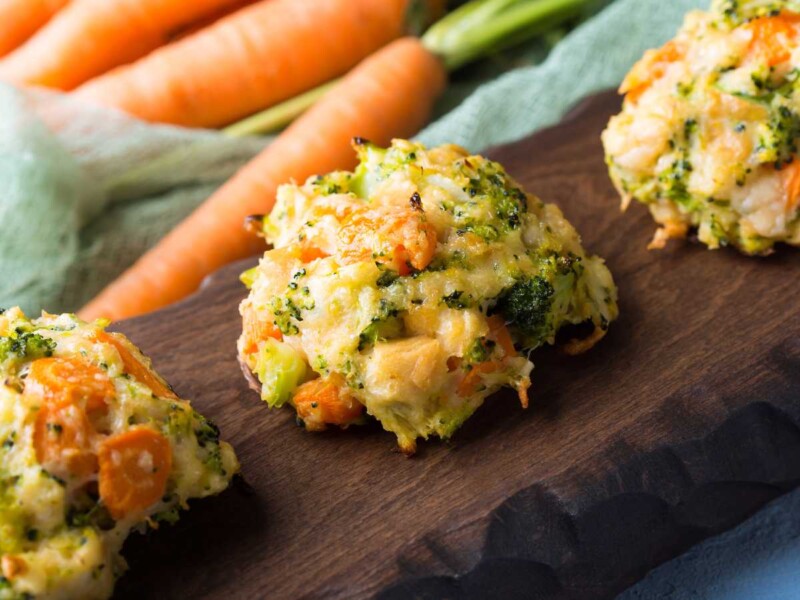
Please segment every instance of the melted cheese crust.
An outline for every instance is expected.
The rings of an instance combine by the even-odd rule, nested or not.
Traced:
[[[303,185],[284,185],[279,189],[276,206],[263,227],[275,248],[265,253],[258,267],[242,277],[252,290],[241,306],[246,328],[239,342],[240,359],[264,382],[263,398],[275,406],[284,403],[298,383],[313,377],[342,376],[350,392],[388,430],[396,433],[402,450],[413,451],[417,437],[450,436],[491,394],[505,385],[525,393],[533,366],[524,353],[503,361],[502,369],[485,370],[474,390],[465,390],[464,379],[475,366],[496,358],[498,350],[485,340],[491,336],[490,316],[501,300],[517,283],[541,277],[554,287],[551,303],[541,307],[544,326],[534,334],[509,325],[518,347],[530,350],[553,341],[563,325],[589,322],[602,331],[617,316],[616,288],[601,258],[586,256],[577,234],[558,208],[522,191],[498,164],[451,145],[428,150],[416,143],[396,139],[386,151],[366,143],[357,148],[362,162],[355,172],[339,172],[311,179]],[[351,215],[367,207],[404,211],[412,203],[422,224],[435,230],[434,251],[426,267],[401,274],[379,250],[382,242],[370,238],[372,251],[355,260],[343,234]],[[249,329],[254,320],[281,329],[282,341],[257,339]],[[277,373],[288,373],[286,354],[303,363],[290,369],[296,376],[276,383]],[[274,395],[276,385],[289,387],[281,399]],[[304,256],[302,248],[314,248],[314,257]],[[482,346],[490,348],[480,357],[473,356]],[[283,354],[275,349],[278,345],[291,351]]]

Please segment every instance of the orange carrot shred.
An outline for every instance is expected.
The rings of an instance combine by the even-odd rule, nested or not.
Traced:
[[[796,159],[783,169],[784,186],[786,193],[786,208],[788,212],[796,211],[800,206],[800,162]]]
[[[517,355],[510,333],[503,319],[498,315],[489,316],[488,322],[490,329],[490,337],[499,344],[504,353],[504,358],[512,357]]]
[[[457,390],[458,394],[463,397],[472,395],[480,386],[483,375],[499,371],[502,365],[500,361],[487,361],[473,365],[458,385]]]
[[[339,255],[345,264],[373,259],[404,275],[409,273],[411,267],[422,271],[433,259],[437,242],[435,230],[418,211],[408,208],[378,207],[366,207],[355,211],[345,220],[339,233],[340,248]]]
[[[258,349],[259,342],[272,338],[281,341],[283,337],[282,333],[272,319],[262,318],[256,310],[251,306],[247,306],[243,312],[243,330],[245,342],[245,346],[243,350],[247,355],[256,352]]]
[[[757,18],[743,26],[753,34],[749,47],[749,55],[759,60],[763,60],[771,67],[788,61],[796,44],[796,39],[798,34],[797,26],[800,21],[800,15],[785,11],[778,15]]]
[[[341,376],[334,374],[327,378],[316,379],[303,384],[297,388],[292,398],[292,402],[299,416],[305,423],[307,429],[312,430],[324,429],[326,424],[345,426],[359,418],[363,413],[364,407],[349,393],[346,383]]]
[[[627,94],[628,101],[635,103],[641,95],[656,81],[664,76],[669,65],[679,60],[684,56],[685,50],[678,42],[671,40],[660,49],[648,50],[640,61],[636,63],[623,81],[619,89],[619,94]]]
[[[118,352],[125,368],[125,372],[141,383],[147,386],[157,397],[177,398],[176,394],[150,369],[143,364],[121,338],[103,331],[99,331],[96,335],[98,341],[104,343],[111,344]]]

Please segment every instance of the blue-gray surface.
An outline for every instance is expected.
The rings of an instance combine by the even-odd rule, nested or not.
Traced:
[[[800,489],[775,501],[735,529],[697,545],[682,556],[652,571],[645,579],[619,596],[617,600],[645,600],[658,599],[681,600],[795,600],[800,598]]]

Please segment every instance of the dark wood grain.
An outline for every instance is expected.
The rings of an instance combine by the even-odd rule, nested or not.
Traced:
[[[590,100],[558,127],[489,153],[531,190],[560,206],[582,233],[587,248],[605,257],[620,287],[622,316],[602,343],[586,356],[568,359],[550,350],[536,353],[532,409],[523,412],[511,393],[494,396],[449,443],[425,442],[413,460],[396,454],[394,437],[375,427],[313,435],[295,426],[291,410],[269,411],[249,390],[236,362],[237,304],[245,292],[237,280],[242,264],[223,269],[196,297],[160,313],[118,324],[146,351],[179,392],[217,422],[242,459],[244,479],[218,498],[195,503],[179,524],[145,536],[133,536],[125,548],[132,570],[119,583],[120,598],[576,598],[610,598],[653,568],[703,538],[729,528],[800,481],[800,309],[796,285],[800,278],[800,253],[784,248],[768,259],[747,259],[731,251],[710,252],[695,244],[675,244],[658,254],[644,249],[655,227],[642,207],[633,207],[624,217],[606,175],[598,136],[610,114],[618,108],[617,97],[607,94]]]

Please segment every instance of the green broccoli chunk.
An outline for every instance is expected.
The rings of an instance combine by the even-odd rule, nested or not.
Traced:
[[[220,432],[218,428],[213,422],[194,412],[194,418],[196,425],[194,432],[198,445],[207,452],[205,463],[208,467],[223,475],[227,475],[223,467],[221,451],[219,446]]]
[[[551,321],[551,309],[554,290],[552,284],[541,276],[536,276],[532,278],[520,280],[499,299],[496,309],[526,340],[526,345],[531,346],[530,341],[546,339],[550,335]]]
[[[800,115],[785,106],[779,106],[776,110],[772,111],[767,132],[762,137],[756,150],[760,162],[773,162],[776,169],[780,169],[793,161],[798,149],[798,138],[800,138]]]
[[[51,339],[35,333],[29,333],[23,332],[16,336],[0,337],[0,362],[4,361],[10,358],[27,359],[35,360],[40,358],[52,356],[56,348],[56,343]]]

